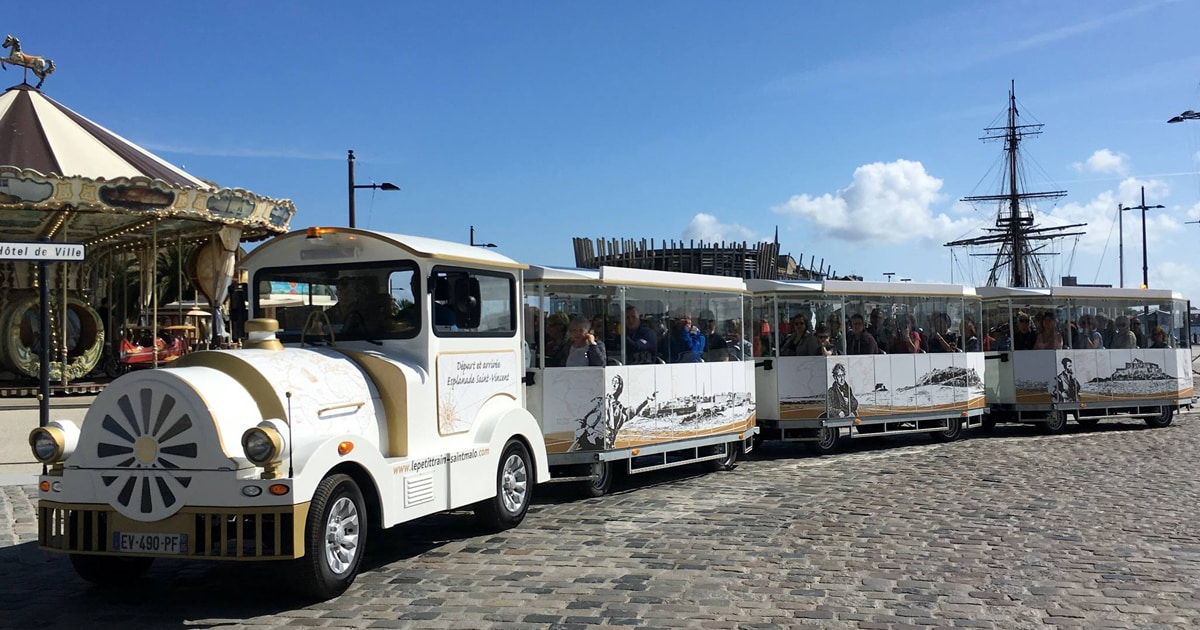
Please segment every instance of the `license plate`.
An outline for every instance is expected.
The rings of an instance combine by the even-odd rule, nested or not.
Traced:
[[[140,533],[131,533],[113,532],[113,538],[112,551],[132,553],[169,554],[188,554],[188,534]]]

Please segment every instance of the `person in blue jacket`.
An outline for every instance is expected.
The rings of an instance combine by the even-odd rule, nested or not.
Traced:
[[[703,333],[693,325],[690,313],[683,311],[672,321],[672,327],[668,340],[669,362],[678,363],[701,362],[706,340]]]

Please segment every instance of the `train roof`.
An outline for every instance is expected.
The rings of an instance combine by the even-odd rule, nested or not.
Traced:
[[[596,284],[693,289],[706,291],[747,292],[746,285],[741,278],[652,270],[605,266],[598,269],[559,268],[554,267],[531,265],[525,273],[525,280],[551,283]]]
[[[754,279],[746,281],[747,288],[754,293],[814,293],[823,292],[829,294],[892,295],[929,295],[974,297],[976,293],[974,288],[955,284],[853,281],[839,280],[826,280],[822,282]]]
[[[978,287],[977,292],[983,298],[1021,297],[1040,298],[1071,297],[1081,297],[1140,300],[1184,300],[1182,294],[1168,289],[1154,289],[1066,286],[1040,288],[1028,287]]]
[[[253,250],[242,262],[243,267],[273,265],[275,260],[286,260],[292,264],[298,261],[329,261],[339,258],[354,261],[370,258],[377,259],[395,257],[386,251],[386,247],[397,247],[414,256],[452,263],[482,265],[505,268],[523,269],[527,266],[486,248],[475,247],[465,244],[423,237],[350,228],[311,227],[274,238]],[[272,257],[272,261],[259,260],[267,251],[285,255],[279,259]],[[338,252],[347,252],[339,257]]]

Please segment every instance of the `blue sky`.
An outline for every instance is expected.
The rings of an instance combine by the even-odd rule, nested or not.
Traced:
[[[782,249],[876,281],[889,271],[916,281],[983,283],[988,262],[940,246],[992,224],[994,207],[960,204],[960,197],[995,193],[1001,145],[977,140],[1003,114],[1011,79],[1026,120],[1045,123],[1044,135],[1025,143],[1030,188],[1069,190],[1067,197],[1039,208],[1041,223],[1089,222],[1085,237],[1060,242],[1046,266],[1047,276],[1076,275],[1080,282],[1118,284],[1116,204],[1136,204],[1143,185],[1148,203],[1167,206],[1148,213],[1150,286],[1176,288],[1200,303],[1200,283],[1194,251],[1200,216],[1200,121],[1168,126],[1167,118],[1200,106],[1200,3],[1085,1],[950,2],[916,2],[226,2],[45,2],[17,5],[5,15],[4,31],[20,38],[26,52],[55,59],[58,70],[44,85],[45,94],[202,178],[297,203],[293,228],[346,223],[346,149],[356,150],[356,183],[395,182],[402,192],[358,191],[358,226],[466,242],[471,225],[501,252],[526,263],[573,265],[572,237],[744,240],[770,239],[778,226]],[[1137,286],[1141,277],[1140,216],[1125,214],[1125,286]],[[18,68],[0,75],[5,86],[20,83]]]

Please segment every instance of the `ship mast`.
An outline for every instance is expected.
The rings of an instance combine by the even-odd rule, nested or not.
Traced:
[[[1055,227],[1039,227],[1035,225],[1032,204],[1024,209],[1022,202],[1040,199],[1058,199],[1065,195],[1067,191],[1022,192],[1019,185],[1022,181],[1019,147],[1023,139],[1041,134],[1042,124],[1020,124],[1015,95],[1015,81],[1010,86],[1006,126],[985,128],[986,135],[979,139],[987,141],[1004,139],[1005,145],[1005,183],[1000,194],[963,197],[964,202],[1000,202],[994,227],[985,229],[988,235],[946,243],[946,247],[996,245],[997,249],[994,254],[994,259],[986,286],[1009,286],[1013,287],[1050,286],[1037,257],[1048,254],[1039,251],[1044,245],[1035,243],[1083,233],[1064,231],[1086,225],[1081,223]],[[1000,275],[1007,272],[1006,284],[1002,285]]]

